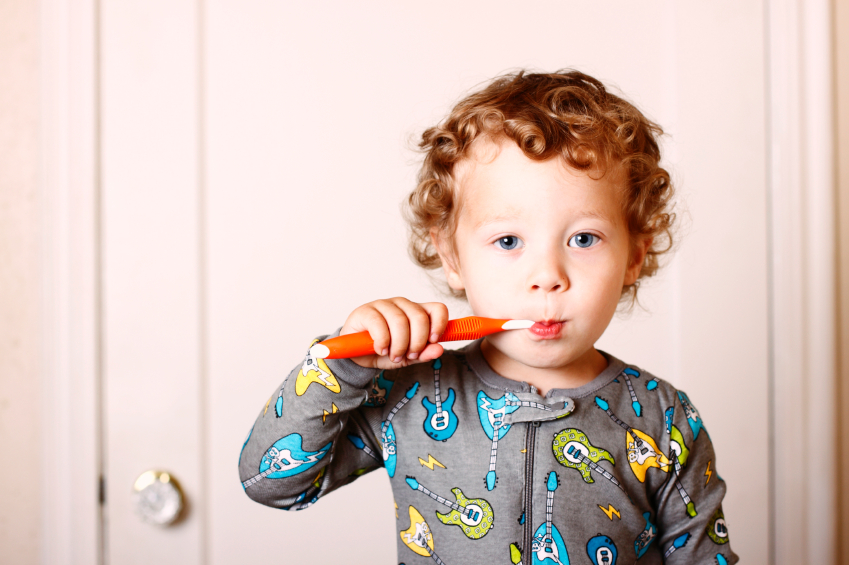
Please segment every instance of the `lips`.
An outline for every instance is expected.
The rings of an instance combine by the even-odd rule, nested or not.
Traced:
[[[546,322],[537,322],[528,330],[538,337],[545,339],[552,339],[558,337],[561,331],[564,322],[557,322],[550,321]]]

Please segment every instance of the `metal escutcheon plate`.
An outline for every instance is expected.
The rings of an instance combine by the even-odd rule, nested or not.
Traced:
[[[146,522],[161,526],[167,526],[173,523],[178,519],[183,508],[183,493],[176,479],[167,472],[153,470],[149,470],[139,475],[134,484],[134,504],[137,514]]]

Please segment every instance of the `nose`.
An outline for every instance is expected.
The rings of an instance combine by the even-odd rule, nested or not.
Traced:
[[[530,276],[528,286],[531,291],[554,292],[565,292],[569,287],[569,280],[565,268],[564,262],[558,253],[548,253],[543,254],[537,258]]]

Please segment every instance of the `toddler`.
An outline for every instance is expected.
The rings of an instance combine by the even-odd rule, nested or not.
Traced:
[[[412,256],[425,268],[442,268],[451,292],[466,299],[477,317],[534,320],[533,327],[490,335],[459,350],[445,350],[438,342],[449,316],[443,303],[418,304],[401,297],[379,300],[357,307],[333,336],[368,331],[374,341],[374,355],[329,361],[308,356],[272,394],[243,446],[238,467],[247,496],[269,506],[299,511],[363,474],[383,466],[390,478],[396,503],[399,559],[406,563],[514,563],[535,564],[698,563],[722,565],[738,561],[730,548],[721,503],[727,487],[717,473],[712,442],[690,398],[666,382],[595,347],[621,302],[633,304],[640,279],[656,273],[659,256],[671,247],[670,179],[660,164],[659,127],[592,77],[571,70],[548,74],[513,73],[500,77],[458,103],[444,121],[424,132],[420,146],[426,155],[409,203]]]

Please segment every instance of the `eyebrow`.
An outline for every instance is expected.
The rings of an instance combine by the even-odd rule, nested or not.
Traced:
[[[585,217],[598,219],[608,221],[608,222],[612,221],[611,217],[606,211],[596,210],[586,210],[577,215],[580,217]]]
[[[519,216],[516,212],[512,210],[508,210],[508,211],[500,213],[494,216],[484,217],[475,223],[474,228],[478,229],[489,224],[496,223],[502,221],[510,220],[515,219]]]

